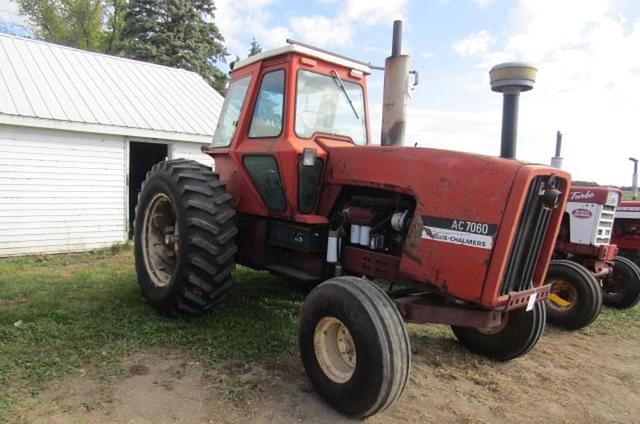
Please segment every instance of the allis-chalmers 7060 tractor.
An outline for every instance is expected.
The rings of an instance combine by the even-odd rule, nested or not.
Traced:
[[[631,308],[640,301],[640,270],[634,263],[624,256],[617,256],[619,246],[612,239],[617,221],[616,211],[622,194],[618,189],[603,187],[572,186],[554,252],[554,258],[549,267],[546,282],[553,286],[547,301],[547,321],[570,330],[584,327],[593,322],[599,314],[603,303],[618,308]],[[552,166],[561,167],[563,162],[560,156],[562,136],[558,131],[556,145],[556,155],[552,160]]]
[[[329,404],[347,415],[365,417],[385,409],[401,395],[409,375],[411,351],[403,321],[449,323],[459,341],[474,351],[497,360],[507,360],[528,352],[541,336],[545,323],[545,300],[550,287],[542,285],[562,217],[571,176],[558,169],[521,163],[516,160],[423,148],[372,145],[367,104],[366,77],[372,68],[365,64],[291,41],[287,46],[248,58],[235,65],[212,145],[203,151],[215,159],[215,171],[190,160],[160,162],[150,171],[140,194],[135,221],[136,268],[141,289],[148,302],[163,313],[197,313],[212,309],[230,287],[235,263],[318,284],[307,297],[300,315],[299,342],[303,365],[315,389]],[[518,84],[531,83],[532,69],[515,64],[492,70],[493,87],[517,100]],[[403,136],[404,120],[389,125],[383,116],[383,144]],[[404,61],[400,96],[406,95],[408,72],[406,57],[396,50],[387,62]],[[403,284],[403,290],[387,293],[373,279]],[[388,64],[385,80],[394,78],[393,65]],[[394,108],[385,89],[385,108]],[[402,96],[394,101],[405,107]]]

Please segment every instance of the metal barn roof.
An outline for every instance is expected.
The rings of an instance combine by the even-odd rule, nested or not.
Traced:
[[[35,40],[0,34],[0,124],[15,125],[130,136],[206,143],[211,140],[224,98],[212,88],[196,73],[138,61],[85,51]]]

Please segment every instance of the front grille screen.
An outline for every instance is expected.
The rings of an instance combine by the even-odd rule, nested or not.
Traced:
[[[519,221],[515,237],[512,245],[509,259],[500,290],[501,296],[513,291],[523,291],[532,287],[532,280],[545,238],[547,233],[552,211],[549,207],[544,204],[542,195],[546,189],[557,188],[558,181],[555,177],[551,181],[551,187],[547,187],[552,176],[539,176],[534,178],[529,188],[522,214]]]

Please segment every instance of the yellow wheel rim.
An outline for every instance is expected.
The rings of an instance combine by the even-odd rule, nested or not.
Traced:
[[[338,318],[328,316],[321,319],[316,326],[314,333],[314,348],[317,361],[327,378],[336,383],[343,384],[350,380],[355,370],[357,359],[355,344],[351,335],[348,329]]]
[[[552,286],[551,291],[549,295],[547,304],[552,307],[558,310],[563,311],[573,308],[576,304],[578,300],[578,295],[576,287],[569,282],[562,279],[555,279],[550,282]]]

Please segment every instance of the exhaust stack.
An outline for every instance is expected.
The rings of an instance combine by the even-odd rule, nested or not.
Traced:
[[[551,160],[551,166],[555,168],[562,169],[563,165],[563,158],[559,155],[561,155],[562,139],[562,133],[559,131],[557,131],[556,144],[555,155]]]
[[[638,159],[631,157],[628,159],[633,162],[634,166],[634,169],[632,183],[632,191],[633,199],[636,200],[638,199]]]
[[[497,65],[490,70],[490,81],[492,90],[503,94],[502,138],[501,139],[501,157],[511,159],[516,159],[518,109],[520,92],[530,91],[534,85],[537,72],[536,68],[529,64],[516,62],[510,62]]]
[[[410,63],[409,56],[402,54],[402,20],[395,20],[393,26],[393,33],[392,54],[385,60],[383,102],[381,133],[381,145],[386,146],[400,146],[404,145],[405,139]]]

